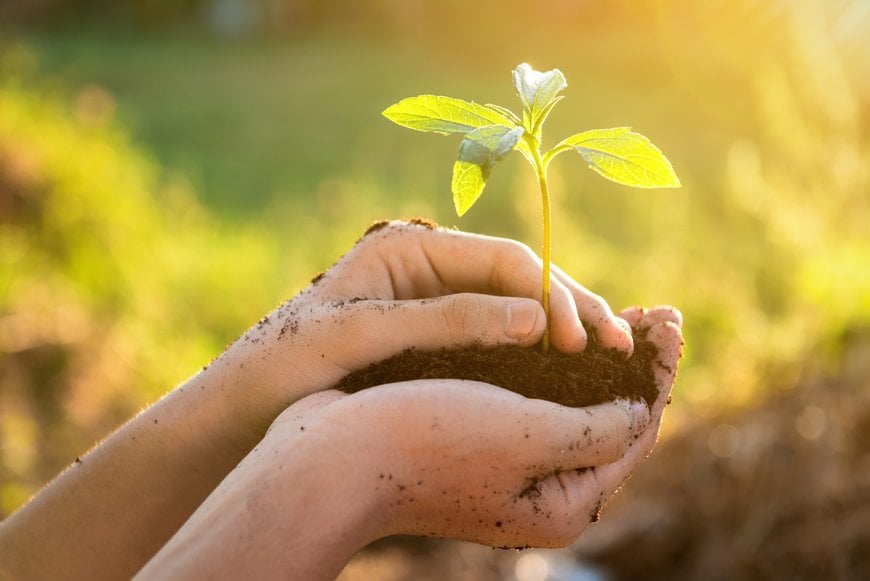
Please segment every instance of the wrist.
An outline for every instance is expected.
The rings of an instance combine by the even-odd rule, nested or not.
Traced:
[[[278,415],[300,398],[289,386],[276,385],[274,374],[270,372],[266,355],[244,341],[244,337],[236,342],[188,382],[192,391],[203,404],[214,410],[214,414],[218,420],[216,427],[221,433],[220,441],[229,446],[231,453],[237,454],[236,462],[249,453],[264,437],[269,427]],[[292,356],[287,354],[281,357],[288,359]]]
[[[329,574],[335,576],[354,553],[383,536],[384,517],[388,501],[385,489],[377,485],[378,450],[372,446],[361,445],[359,435],[350,433],[344,439],[341,428],[315,419],[298,420],[289,429],[289,435],[276,433],[275,442],[271,442],[272,430],[264,440],[258,479],[274,482],[284,503],[279,518],[305,524],[301,529],[288,523],[288,535],[296,541],[300,548],[299,554],[307,554],[313,563],[336,567]],[[291,459],[290,464],[283,464],[274,458]]]
[[[330,429],[320,429],[312,422],[302,420],[274,427],[266,437],[232,472],[142,572],[143,577],[159,577],[171,570],[182,577],[253,578],[278,574],[297,579],[335,578],[354,553],[379,537],[379,496],[359,472],[361,462],[352,460],[342,442],[335,440]]]

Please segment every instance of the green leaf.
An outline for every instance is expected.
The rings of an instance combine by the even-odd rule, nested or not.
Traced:
[[[458,216],[463,216],[474,204],[483,192],[488,176],[488,171],[484,176],[484,167],[467,161],[457,160],[454,164],[451,188],[453,193],[454,204]]]
[[[515,148],[524,131],[522,127],[507,128],[496,124],[476,129],[468,134],[463,140],[459,149],[459,159],[483,166],[492,166]]]
[[[482,193],[493,166],[516,147],[524,132],[522,127],[508,128],[497,124],[476,129],[468,133],[460,146],[457,160],[454,165],[451,187],[457,214],[461,217],[472,207]]]
[[[626,127],[587,131],[567,138],[555,146],[547,158],[547,162],[558,153],[570,147],[574,148],[586,161],[592,169],[606,178],[621,184],[641,188],[670,187],[680,187],[681,183],[670,162],[663,153],[644,136]]]
[[[540,143],[542,136],[542,128],[545,121],[556,104],[565,97],[560,95],[555,98],[544,108],[539,112],[533,128],[533,135]]]
[[[515,125],[519,126],[523,125],[521,119],[512,111],[504,107],[498,105],[492,104],[485,104],[484,106],[493,110],[500,113],[512,121]]]
[[[495,104],[486,104],[485,107],[490,108],[501,113],[508,118],[518,127],[523,127],[523,122],[513,111]],[[517,149],[527,160],[534,168],[535,165],[534,156],[530,147],[526,141],[521,139],[517,145]]]
[[[540,132],[540,125],[558,99],[558,94],[568,86],[563,74],[557,69],[544,72],[535,71],[529,64],[521,63],[513,72],[514,85],[523,105],[523,117],[524,125],[529,133],[537,136]]]
[[[382,114],[388,119],[401,126],[420,131],[444,134],[467,133],[477,128],[492,125],[499,125],[510,128],[515,126],[513,120],[500,111],[485,106],[455,98],[431,95],[422,95],[404,99],[384,110]]]

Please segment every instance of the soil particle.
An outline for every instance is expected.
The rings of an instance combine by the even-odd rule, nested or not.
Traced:
[[[433,230],[439,227],[437,223],[431,220],[424,218],[418,217],[407,219],[406,221],[410,224],[421,226],[429,230]]]
[[[366,229],[361,238],[361,239],[384,228],[389,225],[389,221],[385,220],[380,220],[374,222]]]
[[[600,519],[600,514],[602,507],[601,501],[595,505],[595,506],[590,513],[589,517],[591,523],[597,523]]]
[[[577,354],[565,354],[552,350],[544,355],[539,349],[514,346],[502,346],[488,348],[478,345],[459,350],[427,352],[409,349],[391,358],[351,373],[340,381],[337,388],[347,393],[353,393],[372,386],[418,379],[440,379],[451,378],[480,381],[503,387],[527,397],[552,401],[571,407],[585,407],[622,398],[645,402],[651,406],[658,395],[652,364],[658,353],[654,344],[646,339],[646,331],[634,330],[635,352],[627,361],[619,351],[602,347],[593,330],[589,332],[589,344],[584,352]]]
[[[280,329],[278,337],[279,340],[284,338],[288,331],[290,335],[297,335],[299,328],[299,322],[292,316],[296,313],[290,313]]]
[[[403,221],[408,224],[422,227],[431,230],[438,228],[438,224],[431,220],[419,217],[413,217],[415,218],[404,219]],[[377,232],[388,226],[390,222],[386,220],[380,220],[371,224],[365,231],[360,239],[361,240],[370,234]]]
[[[310,284],[315,285],[323,279],[326,273],[325,272],[321,272],[313,277],[310,281]]]
[[[533,510],[535,514],[543,514],[541,509],[538,502],[541,496],[541,491],[538,482],[534,482],[519,494],[519,498],[523,498],[531,502]]]

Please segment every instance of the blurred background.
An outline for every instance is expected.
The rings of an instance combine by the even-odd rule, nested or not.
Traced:
[[[408,132],[380,118],[380,110],[406,96],[429,92],[518,108],[509,73],[520,62],[564,71],[570,87],[546,126],[550,143],[585,129],[630,125],[653,140],[671,159],[685,187],[678,190],[630,190],[603,180],[566,153],[551,168],[554,203],[554,260],[613,305],[672,303],[684,311],[687,345],[661,445],[576,545],[565,551],[502,552],[458,542],[391,539],[361,552],[342,573],[345,579],[433,579],[806,578],[857,579],[870,572],[870,54],[866,48],[870,4],[862,0],[561,0],[478,2],[459,0],[129,0],[0,0],[0,518],[11,513],[51,477],[119,423],[193,373],[245,329],[335,261],[374,219],[424,216],[449,226],[540,244],[539,199],[532,173],[518,154],[499,164],[480,203],[462,220],[454,216],[448,183],[459,139]]]

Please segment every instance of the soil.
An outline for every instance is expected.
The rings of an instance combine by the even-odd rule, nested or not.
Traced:
[[[623,398],[645,402],[651,406],[658,394],[651,365],[657,355],[657,347],[646,339],[646,331],[634,330],[635,348],[633,356],[627,360],[622,352],[602,347],[596,336],[591,331],[587,348],[580,354],[564,354],[551,349],[546,355],[538,348],[525,348],[514,346],[501,346],[493,348],[474,346],[459,350],[444,350],[429,352],[409,349],[394,357],[349,374],[336,387],[350,394],[372,386],[416,379],[444,379],[449,378],[481,381],[505,388],[530,398],[544,399],[572,407],[584,407]]]
[[[622,398],[645,402],[651,407],[658,394],[651,365],[658,353],[654,344],[646,339],[646,330],[633,329],[635,348],[633,356],[627,360],[622,352],[602,347],[591,325],[583,324],[589,334],[589,343],[581,354],[564,354],[553,349],[544,354],[539,346],[532,348],[505,346],[487,348],[477,345],[458,350],[442,350],[431,352],[409,349],[396,356],[350,373],[336,387],[348,394],[373,386],[418,379],[461,379],[485,382],[505,388],[530,398],[544,399],[572,407],[585,407]],[[439,227],[436,223],[423,217],[404,220],[410,224],[430,229]],[[383,220],[375,222],[365,231],[360,240],[386,227],[390,222]],[[322,277],[322,273],[311,281],[316,284]]]

